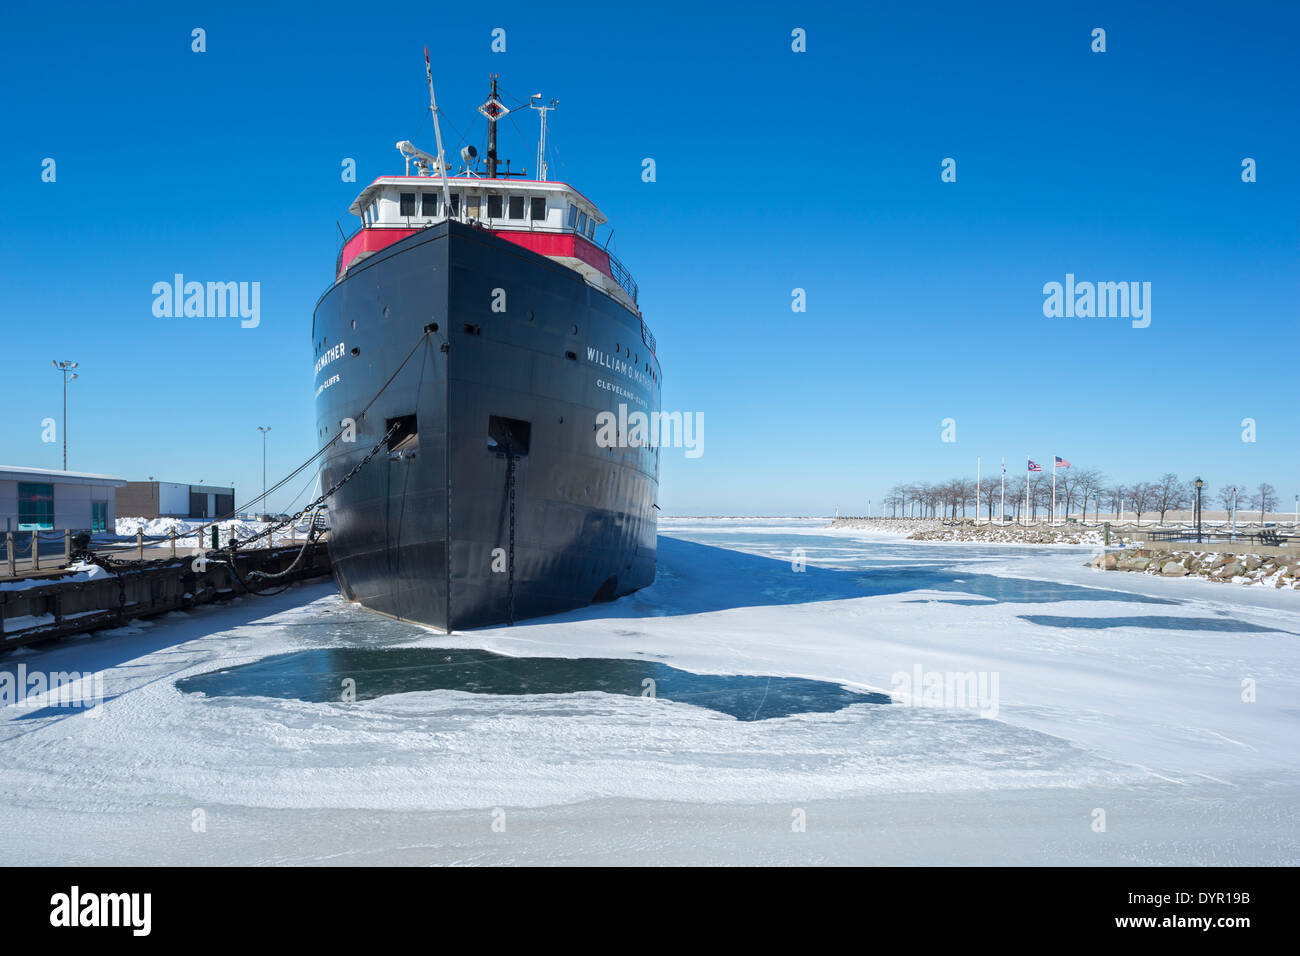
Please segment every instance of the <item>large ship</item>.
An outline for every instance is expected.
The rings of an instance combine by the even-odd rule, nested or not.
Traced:
[[[330,490],[328,538],[334,572],[343,596],[374,611],[450,631],[559,612],[627,594],[653,582],[656,566],[658,447],[600,439],[602,413],[659,412],[661,374],[653,337],[640,312],[636,283],[596,236],[608,220],[591,200],[567,183],[547,180],[544,110],[535,179],[501,166],[497,153],[497,121],[508,112],[493,76],[488,101],[478,110],[487,118],[484,162],[473,145],[461,150],[462,169],[447,169],[431,72],[428,91],[438,148],[434,156],[403,140],[396,145],[406,161],[404,175],[380,177],[361,191],[349,210],[361,223],[339,250],[333,285],[321,296],[314,313],[315,395],[322,487]]]

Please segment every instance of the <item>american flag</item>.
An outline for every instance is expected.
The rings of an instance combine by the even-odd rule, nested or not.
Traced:
[[[1031,458],[1028,462],[1028,472],[1042,472],[1042,466],[1034,462]]]
[[[1070,463],[1066,460],[1059,456],[1055,456],[1054,467],[1063,467],[1067,468],[1071,467]]]

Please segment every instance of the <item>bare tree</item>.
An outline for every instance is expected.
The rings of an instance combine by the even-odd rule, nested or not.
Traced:
[[[1243,489],[1245,487],[1237,483],[1237,485],[1224,485],[1220,487],[1217,496],[1225,511],[1230,513],[1233,509],[1234,505],[1239,493],[1239,489]]]
[[[1001,488],[999,482],[991,481],[981,485],[979,489],[979,495],[983,502],[987,504],[987,511],[988,521],[992,523],[994,503],[1000,500],[1001,494]],[[977,512],[981,502],[977,501]]]
[[[1161,526],[1165,523],[1167,511],[1180,509],[1185,502],[1185,487],[1173,473],[1166,473],[1156,482],[1149,486],[1153,493],[1152,507],[1159,512]]]
[[[1158,500],[1158,486],[1147,482],[1141,482],[1132,486],[1128,491],[1128,498],[1136,514],[1137,523],[1140,527],[1142,514],[1151,510]]]
[[[1057,480],[1058,502],[1062,503],[1064,508],[1062,517],[1068,519],[1071,512],[1073,501],[1077,494],[1078,472],[1073,468],[1061,468]]]
[[[1088,501],[1093,498],[1100,499],[1104,477],[1097,469],[1088,468],[1079,470],[1075,476],[1074,489],[1081,502],[1082,512],[1082,519],[1086,524]]]
[[[1251,506],[1260,509],[1260,520],[1261,524],[1265,522],[1266,513],[1277,507],[1276,489],[1269,483],[1263,481],[1256,489],[1251,502]]]
[[[1012,506],[1012,511],[1017,522],[1021,521],[1022,507],[1024,502],[1026,479],[1022,476],[1008,479],[1006,490],[1008,500]]]
[[[1124,486],[1120,484],[1115,484],[1105,490],[1105,495],[1109,498],[1110,508],[1115,517],[1118,520],[1124,499],[1128,493],[1128,489]]]
[[[1030,479],[1030,498],[1031,510],[1030,519],[1036,522],[1039,509],[1047,510],[1050,500],[1050,483],[1043,478],[1043,474],[1035,471]]]

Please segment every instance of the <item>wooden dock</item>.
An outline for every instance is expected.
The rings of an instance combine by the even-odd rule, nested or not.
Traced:
[[[234,551],[233,562],[229,550],[173,556],[168,545],[115,555],[129,561],[93,571],[43,570],[0,580],[0,650],[121,625],[133,619],[158,615],[249,593],[249,588],[268,591],[285,584],[330,574],[329,550],[323,541]],[[285,575],[271,579],[250,577],[253,572]]]

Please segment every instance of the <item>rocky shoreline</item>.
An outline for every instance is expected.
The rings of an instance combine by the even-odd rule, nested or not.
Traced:
[[[1082,528],[1068,525],[1061,527],[951,523],[930,519],[899,519],[837,518],[832,521],[831,528],[877,531],[905,535],[910,540],[922,541],[1058,545],[1102,545],[1104,540],[1103,530],[1095,528]],[[1112,542],[1117,544],[1128,543],[1113,533]]]
[[[1096,555],[1087,565],[1101,570],[1138,572],[1166,577],[1197,577],[1207,580],[1283,588],[1300,589],[1296,563],[1289,558],[1221,552],[1157,550],[1133,548]]]

